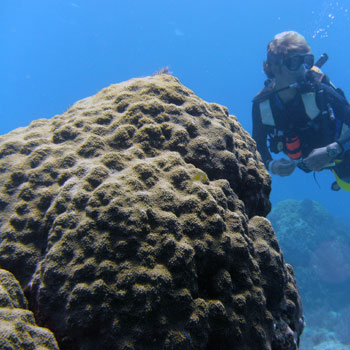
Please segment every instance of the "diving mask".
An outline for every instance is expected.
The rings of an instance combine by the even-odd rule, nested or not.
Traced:
[[[291,71],[295,71],[299,69],[302,64],[304,64],[306,69],[311,69],[314,64],[314,55],[310,54],[305,54],[303,55],[297,55],[291,56],[283,60],[283,64]]]

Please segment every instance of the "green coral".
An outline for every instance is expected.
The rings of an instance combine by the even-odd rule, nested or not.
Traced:
[[[172,76],[161,74],[110,86],[91,97],[77,102],[65,113],[48,120],[42,120],[0,137],[0,182],[2,193],[0,203],[1,217],[0,264],[15,274],[25,290],[39,325],[47,325],[56,335],[62,349],[201,349],[232,348],[269,350],[277,340],[275,330],[277,324],[293,329],[297,340],[303,328],[300,302],[291,268],[284,262],[272,229],[262,217],[270,211],[269,193],[271,180],[257,152],[255,143],[226,108],[202,100]]]

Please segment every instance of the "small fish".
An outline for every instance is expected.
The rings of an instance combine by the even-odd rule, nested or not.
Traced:
[[[190,336],[184,329],[183,332],[186,337],[189,341],[191,340]]]
[[[203,182],[207,182],[208,180],[208,176],[204,173],[196,173],[196,174],[192,176],[191,181],[192,182],[199,181]]]
[[[170,71],[170,67],[168,66],[165,67],[162,67],[153,73],[152,76],[164,74],[172,75],[174,73]]]

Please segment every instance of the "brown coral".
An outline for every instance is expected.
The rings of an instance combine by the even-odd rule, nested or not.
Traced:
[[[265,220],[256,216],[265,216],[269,210],[270,179],[256,151],[255,143],[224,107],[201,100],[171,76],[162,74],[110,86],[94,96],[78,102],[64,114],[48,120],[40,120],[23,129],[16,130],[0,139],[0,184],[3,189],[0,200],[1,220],[0,264],[15,274],[23,286],[27,286],[30,303],[39,323],[54,331],[62,349],[272,349],[277,343],[277,326],[282,324],[295,333],[293,340],[295,347],[302,329],[300,303],[292,272],[284,262],[272,229]]]
[[[20,349],[27,350],[37,349],[44,350],[59,350],[56,341],[52,333],[48,330],[37,326],[34,319],[33,313],[27,310],[27,304],[20,286],[18,282],[10,272],[0,269],[0,347],[4,350]]]

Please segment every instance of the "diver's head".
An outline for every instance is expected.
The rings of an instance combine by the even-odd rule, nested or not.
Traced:
[[[280,79],[292,82],[303,79],[305,76],[306,70],[311,68],[313,65],[313,56],[311,53],[311,49],[302,35],[294,31],[287,31],[276,35],[272,41],[267,45],[267,59],[263,65],[264,71],[268,78]]]

